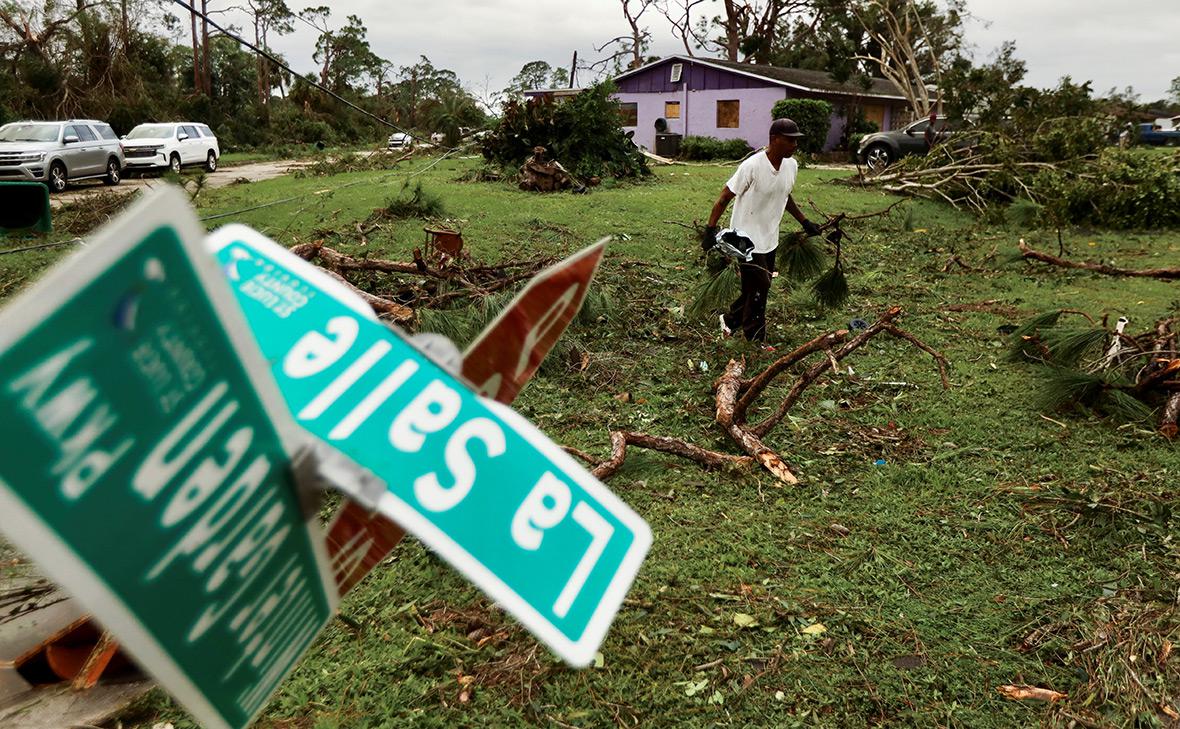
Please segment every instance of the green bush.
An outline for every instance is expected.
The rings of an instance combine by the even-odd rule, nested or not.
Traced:
[[[576,96],[559,103],[545,97],[535,98],[522,102],[514,100],[505,105],[500,125],[484,140],[482,151],[485,159],[507,171],[515,173],[536,146],[546,147],[551,158],[557,160],[576,177],[585,180],[591,177],[635,177],[650,174],[644,155],[623,132],[617,103],[612,96],[616,89],[609,81],[586,89]]]
[[[687,136],[682,139],[678,158],[684,160],[735,160],[743,158],[752,150],[744,139],[723,140],[711,137],[701,136]]]
[[[814,153],[822,151],[831,128],[832,104],[826,101],[809,99],[785,99],[779,101],[772,107],[771,119],[788,118],[796,122],[804,136],[799,139],[799,149],[804,152]]]

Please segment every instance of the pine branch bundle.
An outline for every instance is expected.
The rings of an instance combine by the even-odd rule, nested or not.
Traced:
[[[1098,360],[1102,352],[1111,340],[1112,333],[1102,326],[1069,326],[1059,325],[1041,331],[1041,338],[1048,351],[1051,362],[1059,366],[1068,367],[1078,367],[1086,362]]]
[[[1180,356],[1177,352],[1176,336],[1170,328],[1177,319],[1161,319],[1152,331],[1136,336],[1125,333],[1126,319],[1119,319],[1117,331],[1112,331],[1083,314],[1089,324],[1061,323],[1060,318],[1064,313],[1082,314],[1075,311],[1058,310],[1040,314],[1014,330],[1010,359],[1030,361],[1047,366],[1038,388],[1040,406],[1048,409],[1081,408],[1107,415],[1120,422],[1141,423],[1153,420],[1158,410],[1160,431],[1166,436],[1172,432],[1169,405],[1180,389]]]
[[[1061,310],[1052,310],[1037,315],[1015,329],[1011,332],[1012,344],[1009,350],[1008,357],[1009,361],[1023,361],[1027,359],[1042,360],[1042,350],[1036,347],[1040,340],[1040,332],[1056,325],[1062,314]]]
[[[686,316],[693,319],[703,319],[719,310],[726,309],[738,296],[740,292],[740,281],[735,266],[727,266],[714,273],[708,275],[698,284],[694,290],[693,300],[686,309]]]
[[[849,287],[842,267],[841,254],[841,243],[844,232],[837,227],[826,238],[836,246],[834,266],[814,281],[811,288],[817,302],[823,306],[831,308],[838,308],[844,305],[849,297]]]
[[[787,279],[793,282],[801,282],[813,278],[823,272],[827,266],[826,253],[822,245],[803,233],[781,235],[777,261],[779,270],[784,272]]]

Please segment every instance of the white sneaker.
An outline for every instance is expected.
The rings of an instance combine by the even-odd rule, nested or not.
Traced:
[[[719,316],[720,328],[722,333],[725,337],[729,337],[733,334],[732,330],[728,327],[725,321],[724,314]]]

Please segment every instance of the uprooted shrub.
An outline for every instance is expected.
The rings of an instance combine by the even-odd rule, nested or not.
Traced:
[[[611,97],[615,90],[612,83],[606,82],[586,89],[577,95],[558,102],[544,96],[523,101],[510,101],[505,105],[501,122],[484,141],[481,149],[486,160],[513,175],[538,146],[546,147],[549,158],[557,160],[576,177],[585,180],[594,177],[626,178],[644,176],[650,173],[645,158],[623,131],[617,102]]]
[[[393,219],[418,218],[426,219],[440,217],[444,212],[444,205],[441,198],[436,192],[424,189],[420,181],[412,186],[406,181],[395,196],[387,201],[386,206],[378,211],[385,217]]]

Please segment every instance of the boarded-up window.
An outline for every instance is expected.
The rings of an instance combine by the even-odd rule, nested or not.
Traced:
[[[865,120],[876,125],[877,131],[885,131],[884,125],[885,109],[884,105],[872,104],[866,104],[863,108],[863,112]]]
[[[619,110],[621,121],[621,126],[626,127],[634,127],[638,126],[638,104],[635,102],[623,102],[619,104]]]
[[[719,100],[717,103],[717,128],[739,128],[740,106],[739,100]]]
[[[680,119],[680,102],[665,102],[664,117],[668,119]]]

